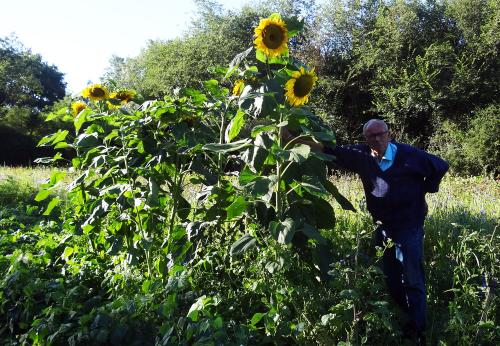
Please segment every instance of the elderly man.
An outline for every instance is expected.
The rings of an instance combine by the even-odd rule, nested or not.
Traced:
[[[405,333],[420,344],[425,344],[424,332],[425,328],[426,302],[425,280],[423,265],[423,223],[428,210],[424,194],[438,191],[440,181],[448,169],[448,164],[440,158],[412,146],[391,141],[387,125],[383,120],[372,119],[363,126],[363,133],[367,144],[331,147],[319,143],[307,141],[298,141],[310,145],[313,150],[323,151],[336,157],[336,162],[341,166],[360,175],[366,197],[367,208],[374,220],[379,225],[376,231],[376,238],[378,245],[383,246],[390,238],[395,246],[386,249],[383,256],[383,268],[389,293],[408,316],[409,324]]]

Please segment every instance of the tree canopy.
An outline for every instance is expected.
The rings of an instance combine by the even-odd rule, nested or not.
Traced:
[[[20,43],[16,37],[0,38],[0,132],[2,136],[2,146],[12,149],[8,152],[3,152],[0,156],[0,163],[17,164],[28,164],[37,157],[35,147],[38,137],[50,130],[41,125],[43,121],[42,112],[48,107],[65,96],[65,84],[63,80],[63,75],[56,66],[50,65],[42,59],[40,55],[34,54]]]
[[[65,84],[63,80],[63,75],[56,66],[47,64],[39,54],[33,54],[30,50],[25,48],[14,38],[0,38],[0,107],[29,107],[36,111],[41,111],[44,107],[52,104],[57,100],[63,98],[65,94]]]
[[[477,109],[486,107],[497,100],[499,89],[499,6],[496,1],[486,0],[407,1],[403,0],[334,0],[318,2],[311,0],[276,0],[255,3],[238,11],[225,10],[214,1],[198,1],[198,15],[182,38],[168,41],[151,41],[139,56],[112,64],[108,77],[142,92],[146,97],[171,94],[176,87],[191,86],[214,75],[209,66],[226,66],[237,53],[252,45],[252,37],[248,34],[260,19],[277,10],[283,15],[301,15],[305,21],[305,32],[291,43],[291,50],[304,61],[316,67],[320,78],[312,103],[316,113],[324,115],[341,138],[350,141],[359,139],[362,122],[374,117],[385,118],[399,139],[427,146],[430,137],[445,118],[460,122]]]

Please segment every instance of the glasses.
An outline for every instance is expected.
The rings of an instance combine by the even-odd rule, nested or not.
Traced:
[[[385,131],[377,133],[366,135],[365,134],[365,138],[368,140],[374,140],[378,138],[384,138],[384,137],[388,132],[389,131]]]

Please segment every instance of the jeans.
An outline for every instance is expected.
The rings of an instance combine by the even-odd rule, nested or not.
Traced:
[[[375,237],[376,245],[383,247],[387,244],[388,239],[391,239],[394,245],[384,251],[382,268],[385,275],[389,293],[396,302],[408,316],[410,325],[413,330],[420,333],[425,331],[426,315],[426,301],[425,278],[423,264],[423,228],[421,226],[395,231],[380,225],[376,231]]]

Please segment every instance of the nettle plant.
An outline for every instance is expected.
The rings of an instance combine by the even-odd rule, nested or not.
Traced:
[[[242,235],[230,248],[231,255],[235,256],[255,246],[268,246],[270,242],[299,247],[326,243],[320,229],[333,229],[335,222],[334,210],[328,200],[331,195],[345,208],[354,209],[327,178],[327,164],[333,157],[312,150],[298,139],[331,143],[335,140],[333,133],[305,106],[317,79],[314,70],[289,56],[288,43],[303,27],[303,23],[295,19],[283,19],[276,13],[260,22],[254,33],[254,46],[235,56],[220,83],[215,79],[205,82],[200,90],[182,89],[175,96],[138,104],[132,101],[136,95],[124,89],[110,94],[103,85],[91,85],[83,92],[84,100],[73,105],[75,133],[73,143],[68,142],[69,131],[60,131],[43,139],[40,144],[74,149],[77,155],[72,161],[73,169],[81,174],[69,186],[69,198],[73,204],[71,213],[65,221],[67,226],[87,235],[92,249],[95,253],[123,256],[127,263],[146,262],[149,276],[164,276],[184,264],[188,258],[196,256],[198,247],[227,235],[236,239],[238,234]],[[57,183],[53,178],[53,184],[39,194],[38,199],[46,198]],[[292,132],[298,140],[286,142],[283,134]],[[223,85],[228,85],[234,79],[232,93]],[[49,205],[49,210],[60,202],[54,199]],[[58,153],[51,161],[63,159]]]

